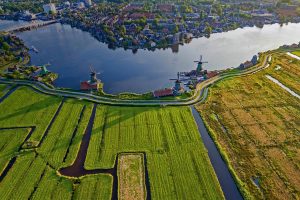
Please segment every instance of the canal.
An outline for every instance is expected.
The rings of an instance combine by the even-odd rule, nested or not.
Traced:
[[[39,53],[31,52],[32,59],[32,63],[38,65],[50,63],[49,70],[59,73],[59,77],[54,84],[59,87],[66,87],[75,89],[79,89],[79,82],[89,78],[89,65],[91,65],[101,74],[97,76],[104,82],[104,91],[110,93],[117,93],[126,91],[131,92],[145,92],[164,87],[172,86],[173,82],[168,79],[175,78],[178,71],[188,71],[196,68],[194,61],[198,59],[201,53],[207,63],[204,67],[209,70],[222,69],[230,67],[237,67],[240,63],[250,59],[256,53],[276,48],[284,44],[299,43],[300,28],[300,24],[289,24],[281,27],[277,24],[264,26],[264,28],[250,27],[222,33],[212,34],[210,38],[203,38],[195,39],[190,43],[180,47],[174,52],[170,49],[150,51],[146,50],[139,50],[135,54],[131,50],[117,49],[113,50],[108,48],[106,44],[99,42],[88,33],[74,28],[68,25],[54,24],[49,26],[26,32],[18,33],[18,36],[24,40],[27,46],[35,46],[39,51]],[[0,30],[21,22],[14,22],[0,21]]]
[[[233,178],[228,168],[228,167],[222,158],[214,142],[210,136],[206,128],[202,119],[197,111],[194,106],[191,106],[192,112],[200,133],[201,134],[201,138],[208,152],[209,157],[219,181],[225,197],[228,200],[242,200],[243,198],[237,187]]]

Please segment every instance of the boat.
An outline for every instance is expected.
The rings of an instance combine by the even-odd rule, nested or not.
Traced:
[[[36,53],[40,53],[39,52],[34,46],[31,46],[30,50]]]

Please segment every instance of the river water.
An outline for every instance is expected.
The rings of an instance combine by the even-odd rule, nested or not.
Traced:
[[[32,58],[32,63],[37,65],[50,63],[49,70],[53,71],[59,74],[59,78],[55,81],[55,86],[79,89],[79,82],[89,79],[89,65],[91,65],[101,74],[97,76],[104,82],[104,91],[110,93],[117,93],[127,91],[140,93],[166,87],[173,85],[173,82],[168,79],[175,78],[178,71],[188,71],[196,68],[194,61],[202,54],[205,61],[210,62],[204,66],[207,70],[224,69],[230,67],[237,67],[240,63],[250,59],[253,55],[263,51],[276,48],[284,44],[298,43],[300,39],[300,24],[290,24],[281,27],[277,24],[264,26],[264,28],[250,27],[223,33],[212,34],[210,38],[204,38],[194,39],[191,43],[180,46],[177,52],[173,52],[172,49],[150,51],[146,50],[139,50],[135,54],[130,50],[125,50],[120,48],[115,50],[109,49],[106,44],[101,43],[92,37],[89,33],[73,28],[68,25],[54,24],[49,26],[26,32],[18,33],[18,36],[24,40],[29,47],[34,46],[40,51],[37,53],[31,52]],[[0,21],[0,29],[2,29],[20,22],[14,22]]]

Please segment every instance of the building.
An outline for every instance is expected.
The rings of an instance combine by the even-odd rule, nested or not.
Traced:
[[[208,71],[206,75],[206,79],[210,79],[211,78],[218,75],[219,74],[218,71]]]
[[[256,65],[258,63],[258,59],[257,55],[254,55],[251,60],[251,62],[254,64],[252,65]]]
[[[153,96],[156,98],[168,96],[174,96],[173,89],[171,88],[167,88],[163,89],[157,90],[153,92]]]
[[[65,1],[67,2],[64,2],[64,6],[68,8],[69,8],[71,7],[71,3],[69,1]]]
[[[46,75],[50,73],[46,67],[47,66],[40,66],[42,67],[37,67],[37,69],[30,75],[31,79],[35,80],[39,80],[41,77]]]
[[[157,6],[156,6],[158,11],[170,13],[173,12],[174,8],[175,8],[174,4],[157,4]]]
[[[49,14],[50,12],[54,14],[58,12],[57,11],[55,5],[56,4],[50,3],[49,4],[43,5],[43,7],[44,13],[45,13]]]
[[[251,61],[247,61],[245,62],[240,65],[240,69],[246,69],[250,67],[254,66],[252,62]]]
[[[85,4],[83,2],[79,2],[77,5],[77,9],[81,9],[85,8]]]
[[[80,85],[80,89],[83,90],[98,90],[101,86],[101,81],[96,77],[97,73],[91,68],[90,76],[90,80],[81,82]]]
[[[90,0],[84,0],[84,3],[86,7],[91,7],[92,5],[92,1]]]
[[[23,12],[20,17],[21,20],[29,21],[34,20],[36,19],[36,15],[31,13],[27,10]]]

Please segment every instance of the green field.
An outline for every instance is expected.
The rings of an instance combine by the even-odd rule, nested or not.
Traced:
[[[300,61],[289,56],[285,54],[280,53],[276,53],[272,55],[272,61],[270,67],[265,70],[265,72],[275,78],[288,87],[299,94],[300,94],[300,71],[299,69],[300,65]]]
[[[267,73],[291,89],[300,94],[299,86],[300,66],[300,62],[283,54],[277,53],[272,56],[272,62],[269,68],[253,75],[233,78],[221,81],[214,85],[209,91],[209,97],[206,103],[197,107],[206,123],[210,131],[211,135],[217,144],[239,183],[241,189],[246,197],[256,199],[300,199],[300,159],[299,155],[300,151],[300,105],[299,99],[293,96],[273,82],[266,78]]]
[[[293,54],[300,57],[300,51],[293,51],[292,54]]]
[[[9,86],[4,84],[0,84],[0,97],[1,97],[5,94],[7,89]]]
[[[0,199],[91,199],[111,199],[112,189],[113,176],[104,173],[84,176],[79,178],[71,178],[60,176],[57,171],[61,168],[73,165],[79,150],[84,133],[92,113],[93,104],[87,102],[39,94],[26,87],[20,87],[6,98],[0,105],[0,146],[6,147],[0,149],[0,167],[2,172],[13,158],[17,158],[12,166],[8,169],[7,174],[0,173],[3,179],[0,183]],[[117,107],[97,105],[97,108],[85,165],[86,169],[106,169],[113,168],[118,154],[124,152],[145,152],[152,199],[224,199],[223,195],[215,174],[211,165],[189,107],[172,108],[124,107]],[[29,131],[33,128],[32,134],[27,138]]]

